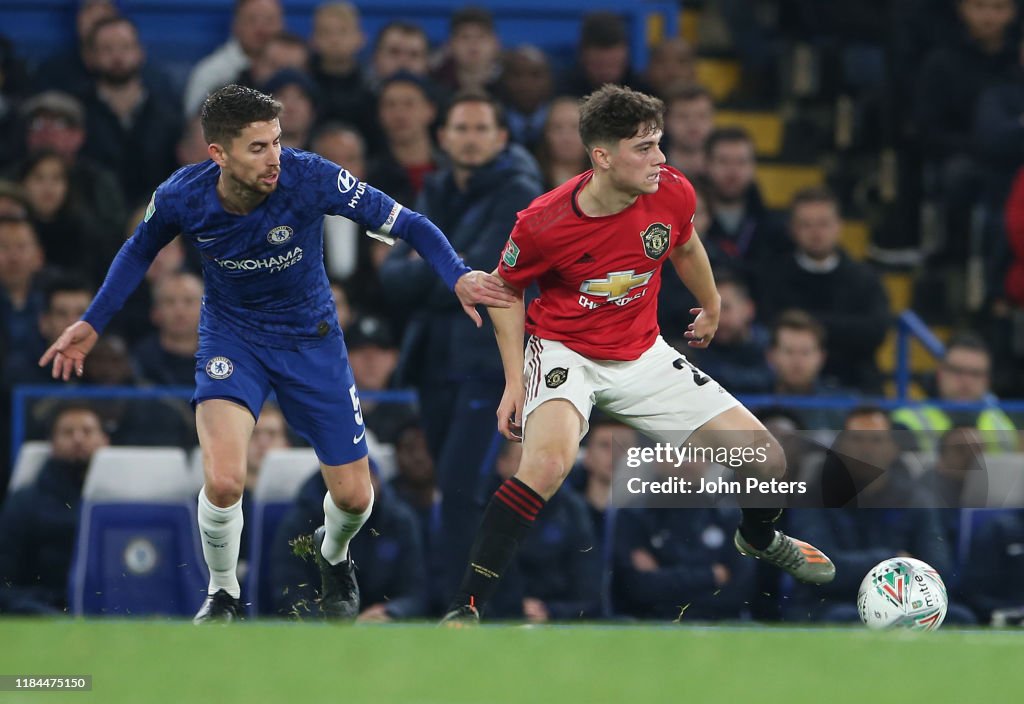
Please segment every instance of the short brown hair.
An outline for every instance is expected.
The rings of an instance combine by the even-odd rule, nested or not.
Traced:
[[[827,337],[825,328],[817,319],[805,311],[797,309],[789,309],[780,314],[772,327],[771,334],[771,347],[776,347],[778,343],[780,330],[791,330],[799,332],[811,332],[819,346],[824,350]]]
[[[824,203],[831,204],[838,212],[839,208],[838,200],[834,193],[825,186],[812,186],[800,190],[794,195],[790,204],[790,212],[794,211],[801,205],[812,203]]]
[[[210,144],[215,143],[225,145],[241,134],[242,130],[250,124],[256,122],[267,122],[278,118],[282,109],[282,104],[268,95],[251,88],[230,84],[209,95],[202,105],[200,116],[204,139]]]
[[[580,136],[588,150],[598,143],[608,143],[639,136],[643,136],[664,129],[664,103],[658,98],[620,86],[607,84],[582,99],[580,106]]]

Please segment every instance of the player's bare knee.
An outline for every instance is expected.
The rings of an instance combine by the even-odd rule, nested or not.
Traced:
[[[546,499],[555,493],[571,468],[571,463],[566,460],[563,453],[557,450],[540,449],[524,457],[516,476]]]
[[[214,505],[223,508],[233,506],[241,499],[244,488],[244,476],[238,476],[232,473],[215,473],[206,479],[205,488],[207,496]]]
[[[345,512],[359,514],[364,513],[370,505],[372,493],[372,488],[368,483],[365,485],[352,483],[343,489],[337,488],[331,492],[331,497],[337,507]]]
[[[787,460],[781,444],[777,442],[773,437],[766,445],[761,445],[764,449],[764,457],[763,462],[759,456],[754,466],[758,474],[765,480],[776,479],[782,479],[786,473],[787,467]]]

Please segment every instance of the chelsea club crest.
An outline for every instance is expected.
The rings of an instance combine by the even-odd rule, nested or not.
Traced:
[[[210,359],[205,366],[205,371],[210,378],[217,380],[225,379],[231,376],[233,372],[233,364],[230,359],[223,356],[217,356]]]
[[[267,235],[267,241],[273,245],[279,245],[283,244],[292,238],[293,234],[293,230],[291,227],[282,225],[283,226],[278,226],[270,230]]]

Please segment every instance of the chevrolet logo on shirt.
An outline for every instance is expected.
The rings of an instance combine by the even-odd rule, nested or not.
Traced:
[[[646,285],[653,275],[654,271],[638,274],[633,270],[619,272],[613,272],[603,279],[592,279],[584,281],[579,288],[580,292],[594,296],[606,297],[608,301],[614,301],[623,297],[636,288]]]

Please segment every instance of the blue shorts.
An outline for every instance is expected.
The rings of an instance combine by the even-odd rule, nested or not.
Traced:
[[[322,463],[332,466],[346,464],[368,455],[364,425],[354,379],[342,338],[338,336],[323,340],[319,345],[298,350],[287,350],[251,345],[245,340],[231,334],[203,331],[196,357],[196,388],[192,400],[193,407],[208,399],[224,399],[245,405],[256,419],[271,390],[275,392],[281,411],[292,429],[310,443]]]

